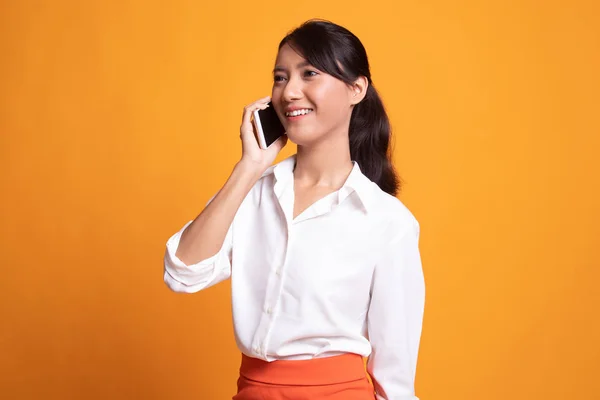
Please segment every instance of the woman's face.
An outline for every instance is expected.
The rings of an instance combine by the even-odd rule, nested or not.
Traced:
[[[286,44],[280,50],[276,59],[272,92],[272,102],[275,109],[286,129],[289,139],[298,145],[308,145],[332,134],[340,134],[347,135],[352,109],[352,98],[354,91],[344,82],[311,66],[305,59]]]

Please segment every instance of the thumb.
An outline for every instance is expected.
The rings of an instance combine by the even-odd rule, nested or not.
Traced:
[[[277,139],[276,143],[273,144],[276,146],[277,146],[277,152],[279,152],[287,143],[288,139],[287,135],[284,135]]]

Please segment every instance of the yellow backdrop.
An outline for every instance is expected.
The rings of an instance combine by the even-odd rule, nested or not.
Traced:
[[[269,93],[277,43],[286,32],[310,17],[327,18],[351,28],[363,41],[370,55],[374,80],[389,110],[396,136],[395,159],[406,186],[400,197],[422,223],[421,247],[427,286],[426,308],[416,387],[422,400],[600,399],[599,245],[600,27],[597,1],[551,1],[427,1],[311,2],[89,1],[0,1],[0,146],[1,158],[0,397],[10,399],[229,399],[234,392],[239,358],[232,331],[228,282],[194,295],[172,294],[162,282],[162,260],[166,239],[200,211],[210,196],[221,187],[241,153],[238,129],[243,106]],[[296,151],[290,143],[278,160]]]

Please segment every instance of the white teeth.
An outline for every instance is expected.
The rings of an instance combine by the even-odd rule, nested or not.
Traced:
[[[286,112],[286,116],[293,116],[304,115],[309,113],[313,111],[310,109],[299,109],[301,110],[297,110],[290,112]]]

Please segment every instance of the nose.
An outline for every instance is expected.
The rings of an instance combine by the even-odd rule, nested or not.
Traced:
[[[302,90],[302,84],[301,80],[293,76],[289,78],[289,79],[284,88],[282,93],[282,97],[285,102],[290,103],[303,97]]]

